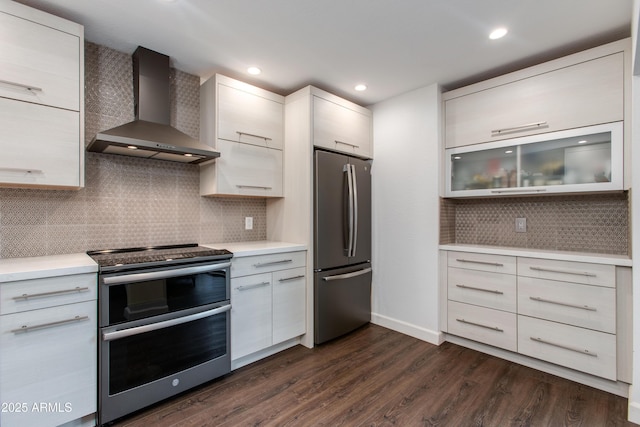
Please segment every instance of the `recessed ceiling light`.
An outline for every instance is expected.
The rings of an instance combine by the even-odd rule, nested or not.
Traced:
[[[587,140],[582,140],[578,141],[578,144],[582,144],[587,143]]]
[[[132,145],[127,146],[128,149],[134,150],[138,148],[139,147]]]
[[[252,75],[258,75],[261,73],[261,69],[257,67],[254,66],[247,68],[247,72]]]
[[[365,91],[367,89],[367,85],[363,84],[358,84],[353,88],[357,91]]]
[[[490,33],[489,38],[493,40],[498,39],[503,37],[507,34],[508,30],[506,28],[502,27],[494,30]]]
[[[505,152],[506,154],[510,154],[513,153],[513,150],[506,150]]]

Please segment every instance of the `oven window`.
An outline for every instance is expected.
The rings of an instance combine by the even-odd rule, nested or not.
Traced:
[[[142,282],[108,286],[109,304],[109,325],[145,318],[169,312],[173,312],[188,308],[201,306],[228,300],[226,274],[225,270]]]
[[[179,372],[185,370],[227,354],[227,313],[223,313],[178,325],[115,340],[109,342],[109,394],[113,395],[124,391]]]

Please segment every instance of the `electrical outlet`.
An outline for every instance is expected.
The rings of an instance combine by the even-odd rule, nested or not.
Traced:
[[[245,217],[245,230],[252,230],[253,228],[253,217]]]
[[[526,218],[516,218],[515,221],[515,232],[526,232]]]

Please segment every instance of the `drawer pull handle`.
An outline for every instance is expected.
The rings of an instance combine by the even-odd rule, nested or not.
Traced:
[[[480,327],[488,329],[499,332],[504,332],[504,330],[497,327],[491,326],[486,325],[479,323],[468,321],[464,319],[460,319],[456,318],[456,321],[463,323]]]
[[[477,264],[494,266],[498,267],[502,267],[505,265],[501,263],[487,262],[483,261],[479,261],[463,259],[456,259],[456,261],[464,263],[470,263]]]
[[[283,282],[295,280],[306,277],[304,276],[306,275],[298,275],[293,277],[283,278],[279,279],[279,282]]]
[[[24,333],[36,330],[54,327],[66,324],[84,321],[89,319],[89,316],[75,316],[74,318],[53,322],[38,325],[30,326],[24,325],[17,329],[11,330],[11,332],[15,334]]]
[[[542,121],[540,122],[536,122],[517,126],[513,127],[491,130],[491,136],[496,137],[494,136],[499,136],[503,134],[519,132],[539,128],[543,128],[548,127],[548,121]]]
[[[270,282],[262,282],[260,283],[251,285],[247,285],[239,286],[236,288],[238,291],[243,291],[261,287],[265,286],[270,285]]]
[[[501,295],[505,293],[504,292],[497,290],[486,289],[477,287],[469,286],[465,285],[457,284],[456,287],[467,289],[480,291],[497,294]]]
[[[17,173],[38,174],[44,174],[44,171],[40,169],[19,168],[15,168],[1,167],[0,170],[1,171]]]
[[[349,146],[354,148],[358,148],[361,146],[354,144],[338,140],[334,140],[335,142],[335,143]]]
[[[89,291],[89,287],[77,287],[73,289],[62,290],[33,294],[25,294],[11,298],[16,301],[23,300],[27,300],[31,298],[36,298],[54,296],[67,294],[72,293],[81,292],[85,292]]]
[[[537,297],[529,296],[530,299],[535,301],[548,303],[558,305],[569,307],[591,311],[597,311],[596,307],[592,307],[585,305],[581,305],[569,303],[567,303],[559,301],[550,300],[539,297]]]
[[[596,353],[591,352],[587,349],[583,349],[566,345],[548,341],[538,337],[530,337],[531,340],[560,348],[571,351],[590,356],[594,357],[598,357]]]
[[[3,84],[12,86],[27,90],[28,91],[32,93],[38,92],[42,92],[43,90],[42,88],[29,85],[26,85],[14,82],[4,80],[0,80],[0,84]]]
[[[270,190],[273,188],[268,186],[263,186],[245,185],[235,185],[239,188],[250,188],[259,189]]]
[[[240,136],[244,135],[253,137],[263,139],[266,141],[270,141],[273,139],[271,138],[259,135],[240,131],[236,131],[236,133]]]
[[[268,262],[260,263],[253,264],[254,267],[261,267],[273,265],[288,263],[293,262],[293,260],[291,259],[286,259],[282,260]]]
[[[530,269],[535,271],[546,272],[576,275],[588,277],[596,277],[597,275],[593,273],[585,272],[578,272],[562,270],[544,268],[540,267],[531,266]]]

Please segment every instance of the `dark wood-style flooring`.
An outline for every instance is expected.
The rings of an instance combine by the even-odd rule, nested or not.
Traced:
[[[122,427],[177,426],[487,426],[616,426],[634,425],[627,422],[627,399],[529,368],[449,343],[436,346],[375,325],[368,325],[345,337],[312,349],[298,346],[237,370],[222,378],[121,420],[114,425]]]

